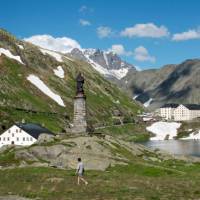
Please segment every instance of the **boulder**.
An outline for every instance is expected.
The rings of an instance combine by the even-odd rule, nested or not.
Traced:
[[[37,143],[39,144],[53,142],[55,138],[55,136],[50,134],[44,133],[43,133],[39,135]]]

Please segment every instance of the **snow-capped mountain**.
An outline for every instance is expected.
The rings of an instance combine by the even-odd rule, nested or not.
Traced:
[[[98,50],[100,49],[81,49],[75,48],[69,53],[68,53],[71,57],[88,62],[89,63],[99,72],[105,76],[109,78],[113,78],[113,77],[117,79],[121,79],[126,76],[129,70],[136,70],[134,66],[122,60],[121,59],[118,55],[110,51],[109,52]]]

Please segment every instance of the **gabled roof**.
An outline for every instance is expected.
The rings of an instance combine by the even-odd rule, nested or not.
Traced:
[[[182,104],[190,110],[200,110],[200,105],[196,104]]]
[[[16,123],[15,125],[17,126],[29,134],[36,139],[38,139],[39,135],[43,133],[50,134],[50,135],[54,135],[54,133],[53,133],[49,130],[47,128],[43,127],[39,124],[29,123]]]
[[[164,104],[164,105],[160,107],[162,108],[176,108],[180,105],[179,104],[173,103],[169,103],[168,104]]]

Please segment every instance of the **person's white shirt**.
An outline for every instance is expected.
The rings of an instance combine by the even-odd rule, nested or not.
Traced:
[[[84,173],[83,172],[84,166],[82,162],[79,162],[77,165],[77,172],[80,174]]]

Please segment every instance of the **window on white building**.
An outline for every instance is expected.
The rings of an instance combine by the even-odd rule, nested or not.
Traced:
[[[26,140],[29,141],[29,137],[27,137]]]
[[[16,140],[19,141],[19,138],[17,136]]]
[[[33,139],[34,138],[30,137],[30,141],[33,141]]]
[[[23,141],[25,141],[25,137],[23,137]]]
[[[7,140],[8,141],[11,139],[8,137]]]
[[[18,133],[18,129],[16,129],[16,133]]]
[[[14,133],[12,133],[12,137],[14,137]]]
[[[3,137],[3,141],[5,141],[5,137]]]

